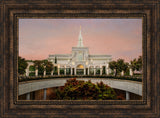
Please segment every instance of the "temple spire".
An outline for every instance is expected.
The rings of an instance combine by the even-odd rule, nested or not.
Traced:
[[[81,32],[81,25],[80,27],[80,31],[79,36],[78,43],[77,47],[83,47],[83,40]]]

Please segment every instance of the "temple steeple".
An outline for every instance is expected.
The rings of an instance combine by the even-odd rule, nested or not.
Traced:
[[[80,27],[80,31],[79,36],[78,43],[77,47],[83,47],[83,39],[81,33],[81,25]]]

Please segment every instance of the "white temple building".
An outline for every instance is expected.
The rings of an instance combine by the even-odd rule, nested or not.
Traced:
[[[58,75],[64,74],[65,75],[95,75],[100,74],[98,75],[107,74],[107,76],[110,72],[109,65],[109,63],[112,59],[111,55],[90,55],[89,52],[89,48],[84,46],[83,44],[83,40],[81,32],[81,27],[80,29],[79,37],[78,39],[78,43],[76,47],[72,47],[72,53],[70,54],[59,54],[49,55],[48,60],[49,61],[53,63],[54,67],[56,67],[56,72],[57,70]]]

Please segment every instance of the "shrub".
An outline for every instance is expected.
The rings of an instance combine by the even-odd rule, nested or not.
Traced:
[[[113,79],[128,80],[142,82],[142,78],[140,77],[135,77],[127,76],[121,77],[123,76],[116,76],[118,77],[113,76],[99,75],[95,75],[97,76],[93,75],[95,76],[89,75],[90,76],[86,75],[81,76],[83,75],[80,76],[76,75],[72,76],[74,75],[58,75],[50,76],[52,75],[44,76],[43,77],[43,73],[41,76],[33,76],[29,77],[25,76],[19,76],[19,82],[24,81],[38,80],[41,79],[49,79],[64,78],[74,78],[72,77],[79,78],[100,78],[109,79]]]
[[[116,93],[115,92],[112,88],[107,85],[103,84],[103,82],[102,82],[95,84],[91,83],[91,81],[83,82],[85,81],[79,81],[75,79],[77,78],[75,78],[71,79],[67,80],[67,81],[63,87],[59,87],[56,91],[56,97],[53,98],[51,94],[50,99],[67,100],[98,100],[117,99]]]
[[[35,72],[31,72],[30,71],[29,76],[35,76]]]

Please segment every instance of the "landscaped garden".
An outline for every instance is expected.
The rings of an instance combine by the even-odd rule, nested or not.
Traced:
[[[67,81],[64,86],[56,88],[50,95],[49,98],[51,100],[119,100],[126,99],[122,96],[118,96],[114,90],[110,86],[106,85],[102,82],[95,84],[90,81],[84,82],[86,81],[80,81],[75,79],[77,78],[73,78],[68,80]]]

